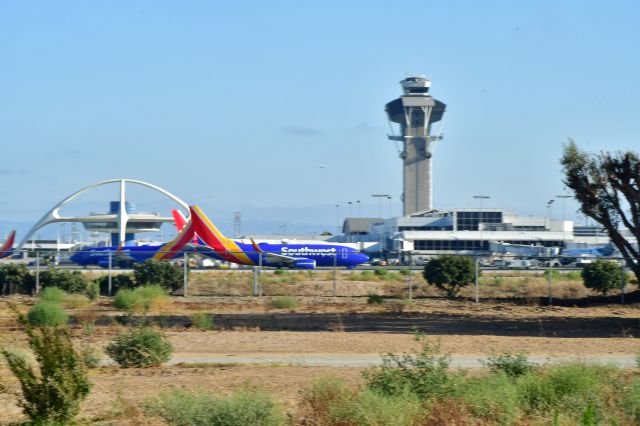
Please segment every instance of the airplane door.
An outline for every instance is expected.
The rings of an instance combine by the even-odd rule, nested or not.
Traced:
[[[341,258],[343,259],[347,259],[348,257],[348,252],[346,248],[341,248]]]

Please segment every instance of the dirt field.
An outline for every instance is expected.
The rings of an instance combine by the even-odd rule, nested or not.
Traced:
[[[607,305],[583,307],[548,307],[518,303],[454,301],[437,298],[426,298],[410,303],[390,299],[379,305],[367,304],[367,297],[323,297],[315,295],[299,297],[300,306],[293,310],[274,309],[271,305],[272,297],[259,298],[232,296],[176,298],[156,312],[150,312],[149,319],[164,330],[174,346],[174,357],[183,359],[222,356],[274,355],[327,356],[377,355],[389,352],[400,353],[419,348],[412,334],[417,330],[429,338],[440,342],[442,351],[455,355],[485,357],[493,352],[525,352],[532,356],[567,355],[586,357],[597,355],[633,355],[640,351],[636,336],[640,336],[640,311],[637,305]],[[157,424],[157,420],[145,419],[138,405],[162,391],[174,387],[217,393],[230,392],[244,386],[258,387],[272,393],[292,412],[296,411],[305,389],[315,378],[329,375],[342,377],[352,384],[360,384],[362,368],[320,366],[268,365],[245,365],[230,363],[225,365],[209,364],[175,365],[149,369],[121,369],[114,367],[103,367],[90,371],[93,388],[90,396],[83,406],[82,416],[86,421],[108,424]],[[70,309],[74,339],[79,343],[90,344],[101,350],[123,326],[115,321],[123,313],[111,308],[109,299],[103,298],[100,303],[81,309]],[[0,346],[25,351],[25,340],[9,309],[7,300],[0,300]],[[22,418],[13,396],[0,394],[0,422],[9,422]],[[190,315],[198,312],[214,314],[215,330],[198,332],[191,325]],[[4,365],[0,365],[0,379],[11,390],[17,391],[17,384]],[[79,324],[81,320],[96,321],[96,332],[88,337]],[[32,301],[29,297],[10,299],[25,310]]]

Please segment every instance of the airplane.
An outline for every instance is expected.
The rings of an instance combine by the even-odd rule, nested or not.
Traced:
[[[15,236],[16,232],[14,229],[9,235],[7,239],[4,244],[0,247],[0,259],[3,259],[8,257],[12,255],[13,253],[13,247],[15,240]]]
[[[615,251],[615,246],[611,243],[602,246],[589,248],[582,248],[566,249],[561,252],[561,256],[572,257],[604,257],[611,256]]]
[[[285,267],[296,269],[314,269],[318,266],[332,266],[352,268],[369,260],[368,256],[359,252],[353,248],[338,244],[321,243],[317,244],[309,243],[286,243],[280,244],[264,243],[256,243],[253,239],[245,240],[235,240],[225,237],[214,225],[198,206],[190,206],[191,219],[174,240],[166,244],[155,253],[154,258],[162,260],[170,258],[186,245],[191,246],[195,252],[213,258],[242,265],[256,266]],[[199,244],[190,243],[196,234],[198,238]]]

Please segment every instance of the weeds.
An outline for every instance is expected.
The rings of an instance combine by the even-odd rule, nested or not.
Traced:
[[[192,393],[180,390],[173,390],[161,394],[146,404],[146,412],[160,416],[168,425],[175,426],[276,426],[286,424],[284,415],[282,410],[269,395],[259,392],[244,390],[225,397],[221,397],[200,393]]]
[[[482,363],[494,373],[503,372],[508,376],[512,378],[518,377],[528,373],[534,370],[535,365],[529,362],[527,356],[522,353],[513,354],[508,352],[496,355],[494,354]]]
[[[40,327],[53,327],[65,325],[68,321],[68,316],[58,304],[46,301],[41,301],[36,304],[28,311],[27,316],[28,323],[33,326]]]
[[[129,313],[142,313],[146,314],[150,311],[155,311],[160,309],[170,302],[170,300],[165,290],[159,286],[144,286],[132,290],[126,289],[122,289],[118,291],[113,301],[114,307],[127,311]]]
[[[271,301],[271,307],[278,309],[296,309],[299,305],[299,301],[295,297],[289,296],[276,296]]]
[[[214,326],[213,317],[211,314],[205,313],[196,313],[191,316],[191,320],[194,327],[198,329],[203,331],[207,331],[212,330]]]
[[[173,351],[172,345],[163,335],[155,331],[145,328],[138,328],[127,332],[121,333],[105,348],[105,352],[122,367],[126,368],[131,367],[147,367],[158,366],[169,360]]]

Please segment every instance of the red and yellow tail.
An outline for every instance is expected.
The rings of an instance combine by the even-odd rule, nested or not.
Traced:
[[[191,220],[174,240],[161,247],[154,257],[157,259],[169,259],[175,256],[180,249],[185,245],[194,237],[194,233],[209,247],[214,250],[216,254],[225,260],[231,262],[248,265],[253,265],[255,264],[236,242],[226,237],[222,234],[202,211],[198,206],[190,206],[190,210]]]
[[[9,236],[5,242],[0,248],[0,259],[2,259],[11,256],[13,252],[13,247],[15,240],[15,236],[16,232],[15,230],[11,232]]]

